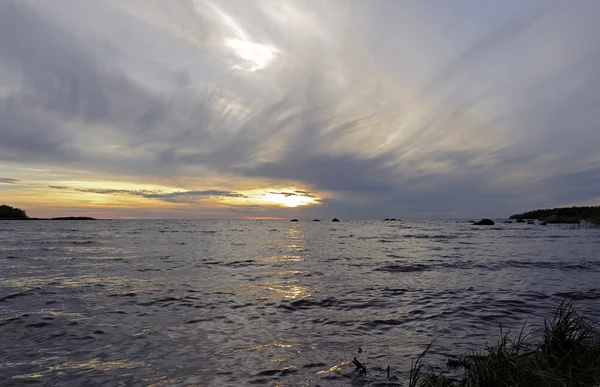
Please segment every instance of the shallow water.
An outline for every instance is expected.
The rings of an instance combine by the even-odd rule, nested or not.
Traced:
[[[355,221],[329,222],[241,221],[0,221],[0,385],[28,385],[93,386],[116,385],[146,386],[177,385],[232,386],[252,385],[327,386],[376,385],[380,379],[375,368],[368,381],[352,379],[354,367],[349,362],[356,356],[370,367],[392,367],[392,373],[403,381],[412,361],[432,339],[436,338],[428,362],[441,365],[447,356],[478,348],[499,338],[500,326],[518,329],[526,320],[538,328],[565,297],[577,298],[576,307],[583,314],[600,320],[600,229],[513,224],[479,228],[464,221]]]

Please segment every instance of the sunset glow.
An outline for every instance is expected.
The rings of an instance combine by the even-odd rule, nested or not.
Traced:
[[[200,206],[205,209],[213,208],[212,214],[224,214],[223,209],[238,207],[242,209],[247,208],[283,209],[317,205],[321,202],[318,196],[305,190],[296,187],[231,190],[223,190],[206,188],[193,190],[163,185],[115,181],[75,180],[57,180],[45,182],[30,183],[25,191],[20,191],[15,184],[3,185],[19,197],[13,202],[25,208],[39,207],[49,209],[71,208],[75,206],[83,210],[97,214],[110,209],[118,209],[125,210],[135,208],[151,211],[161,211],[185,207]],[[260,212],[253,216],[245,216],[245,218],[260,219],[276,219],[281,217],[266,215]],[[47,216],[46,209],[38,215]],[[37,213],[29,211],[32,216]]]
[[[268,200],[274,203],[281,204],[287,207],[295,207],[312,204],[316,202],[315,198],[303,196],[287,196],[284,194],[273,194],[271,193],[266,195]]]
[[[272,189],[256,190],[240,191],[239,193],[244,195],[244,197],[234,198],[223,198],[220,200],[229,203],[244,203],[256,205],[266,205],[295,208],[295,207],[319,204],[319,198],[312,196],[308,196],[308,192],[292,188],[290,189]]]

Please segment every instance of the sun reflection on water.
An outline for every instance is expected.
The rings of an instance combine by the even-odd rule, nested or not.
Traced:
[[[283,300],[292,300],[309,297],[311,294],[311,287],[299,283],[295,281],[275,280],[277,281],[264,282],[257,284],[252,284],[237,286],[233,289],[229,289],[229,290],[239,294],[244,295],[249,298],[259,298],[282,301]]]
[[[350,364],[351,362],[346,360],[334,365],[328,369],[324,370],[321,370],[315,373],[319,374],[323,374],[335,372],[339,371],[339,370],[345,366]]]
[[[68,362],[49,368],[52,370],[84,369],[93,369],[101,371],[106,371],[116,369],[131,369],[141,367],[147,367],[150,365],[148,363],[138,362],[116,361],[112,361],[108,362],[102,361],[95,359],[91,359],[93,360],[78,362]]]
[[[258,351],[270,348],[285,348],[283,349],[298,347],[302,344],[290,342],[275,341],[269,343],[252,345],[242,346],[226,349],[217,350],[216,354],[224,356],[230,355],[234,353],[253,351]]]
[[[276,297],[274,298],[278,298],[290,300],[308,297],[311,295],[309,287],[297,284],[282,284],[274,283],[272,284],[266,284],[265,288],[274,292],[275,292]]]
[[[271,262],[298,261],[302,261],[303,259],[304,258],[298,255],[284,255],[280,256],[276,255],[274,256],[260,258],[261,261],[266,262]]]

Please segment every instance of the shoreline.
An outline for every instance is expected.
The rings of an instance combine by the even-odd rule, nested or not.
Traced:
[[[31,217],[23,218],[12,218],[0,217],[0,220],[19,220],[23,221],[38,220],[100,220],[102,219],[98,219],[89,217],[66,217],[46,218],[29,218]]]
[[[424,351],[412,362],[408,373],[403,373],[404,381],[392,373],[390,365],[386,369],[379,367],[368,367],[355,356],[352,363],[355,367],[350,376],[357,381],[378,384],[383,383],[387,386],[430,387],[485,387],[489,386],[500,387],[528,386],[532,387],[561,386],[597,386],[600,382],[600,331],[598,322],[580,316],[573,307],[574,301],[565,299],[557,308],[553,319],[549,321],[545,320],[542,336],[533,341],[524,332],[527,324],[523,324],[519,332],[515,335],[510,332],[504,333],[500,326],[501,338],[495,345],[486,344],[484,348],[467,355],[453,356],[446,361],[445,370],[437,371],[434,367],[425,366],[424,360],[436,343],[430,342]]]

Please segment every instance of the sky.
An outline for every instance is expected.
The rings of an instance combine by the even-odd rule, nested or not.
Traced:
[[[309,218],[374,219],[388,217],[417,219],[503,217],[533,209],[572,205],[600,205],[600,2],[595,0],[505,0],[501,1],[447,0],[255,0],[1,0],[0,5],[0,203],[25,209],[30,216],[92,216],[104,218],[170,218],[229,219]]]

